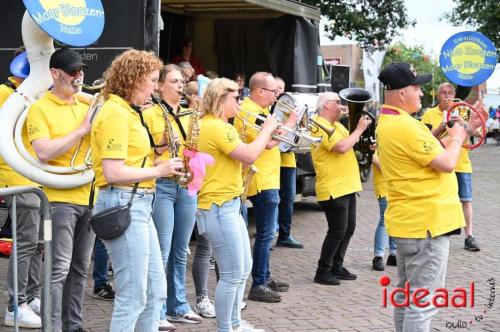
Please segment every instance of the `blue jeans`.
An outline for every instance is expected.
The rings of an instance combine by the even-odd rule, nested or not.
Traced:
[[[95,290],[106,285],[108,282],[108,277],[109,257],[106,249],[103,242],[98,238],[96,238],[94,249],[94,265],[93,269],[94,289]]]
[[[459,198],[461,202],[471,202],[472,200],[472,174],[470,173],[466,173],[456,172],[457,181],[458,181]]]
[[[186,270],[189,242],[193,231],[197,206],[197,198],[189,195],[187,189],[169,179],[158,179],[156,197],[153,209],[153,218],[155,226],[157,230],[163,262],[166,271],[168,288],[167,300],[161,311],[160,319],[166,319],[166,314],[174,316],[182,316],[191,310],[186,294],[185,282],[186,278]]]
[[[387,201],[385,196],[378,198],[380,217],[375,233],[374,246],[374,256],[383,257],[388,241],[389,243],[389,254],[396,254],[396,248],[397,248],[395,240],[391,237],[387,236],[385,228],[384,217],[385,211],[387,207]]]
[[[253,258],[252,277],[253,279],[252,288],[261,285],[266,284],[271,277],[269,262],[270,256],[270,251],[274,237],[276,228],[278,213],[279,196],[277,188],[276,189],[264,190],[253,196],[249,197],[252,203],[255,216],[256,230],[255,241],[253,251]]]
[[[286,240],[290,237],[293,211],[294,203],[296,192],[296,168],[288,167],[281,167],[280,174],[280,187],[279,194],[280,198],[279,209],[278,221],[279,227],[279,238],[282,240]]]
[[[113,264],[116,292],[112,317],[109,332],[131,332],[135,331],[154,332],[158,331],[160,309],[166,298],[166,281],[157,234],[151,218],[152,206],[154,198],[153,194],[136,193],[131,208],[131,224],[123,234],[113,239],[103,241]],[[119,205],[126,205],[131,196],[131,191],[113,188],[100,190],[93,212],[94,213]]]
[[[437,294],[435,289],[444,287],[449,252],[450,236],[445,235],[432,238],[428,235],[426,239],[394,238],[397,243],[398,288],[404,288],[407,280],[410,285],[410,295],[418,288],[426,288],[431,293],[418,301],[421,303],[428,301],[432,303],[431,298]],[[438,312],[438,308],[431,304],[425,307],[418,307],[410,299],[410,303],[408,307],[394,308],[394,319],[396,332],[412,332],[416,331],[429,332],[432,317]],[[395,297],[396,303],[403,303],[405,295],[398,292]]]
[[[232,331],[232,326],[239,326],[241,321],[240,306],[243,297],[246,281],[249,275],[252,264],[249,239],[247,228],[240,214],[240,199],[236,198],[219,206],[212,204],[210,210],[199,210],[197,217],[197,226],[200,234],[208,239],[213,249],[213,253],[218,265],[220,276],[216,289],[215,299],[216,319],[219,332],[225,332]]]

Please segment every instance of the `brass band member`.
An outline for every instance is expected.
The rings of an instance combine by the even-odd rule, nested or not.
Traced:
[[[480,249],[475,237],[473,237],[472,217],[473,213],[472,208],[472,167],[467,148],[462,147],[460,157],[455,169],[455,173],[457,178],[459,196],[464,214],[466,223],[465,232],[465,237],[464,249],[471,251],[479,251]],[[426,111],[422,118],[422,122],[431,127],[432,132],[435,136],[439,137],[447,131],[443,122],[443,111],[447,111],[451,106],[455,97],[455,89],[453,85],[449,83],[442,83],[438,88],[438,105]],[[472,135],[469,128],[467,134]]]
[[[40,280],[42,257],[42,244],[38,244],[42,239],[42,233],[40,229],[40,199],[34,193],[16,194],[17,240],[17,268],[18,274],[17,281],[13,280],[14,259],[12,254],[9,259],[9,267],[7,277],[7,285],[9,297],[9,307],[5,310],[4,325],[9,326],[14,326],[14,281],[18,286],[18,322],[20,328],[41,328],[40,309]],[[36,186],[38,185],[14,171],[0,156],[0,187],[21,186]],[[14,91],[30,73],[29,72],[13,72],[6,83],[0,85],[0,108]],[[26,126],[22,130],[23,145],[32,153],[32,148],[29,142]],[[6,196],[5,201],[10,211],[12,203],[12,196]],[[16,56],[24,51],[24,47],[15,51]]]
[[[433,76],[429,74],[419,75],[409,63],[392,63],[384,68],[378,78],[385,86],[384,96],[386,104],[382,106],[376,133],[381,169],[386,180],[389,203],[385,215],[385,222],[388,235],[396,239],[397,247],[398,287],[404,287],[408,281],[411,294],[417,289],[428,289],[427,296],[419,297],[418,302],[423,303],[436,295],[435,290],[444,286],[449,251],[450,235],[465,225],[463,213],[458,196],[457,182],[453,171],[458,161],[462,145],[467,136],[466,130],[459,124],[446,128],[449,137],[443,141],[444,146],[435,138],[424,124],[410,116],[420,110],[422,93],[420,85],[430,82]],[[437,313],[437,308],[431,303],[423,309],[419,304],[412,303],[394,308],[394,319],[396,332],[429,331],[432,317]],[[473,115],[468,125],[472,129],[478,128],[482,122]],[[395,299],[400,305],[404,300],[404,295],[398,294]]]
[[[189,241],[194,227],[197,202],[197,197],[190,195],[186,187],[176,182],[174,178],[161,177],[156,180],[157,190],[153,210],[153,220],[158,233],[158,237],[167,278],[168,290],[167,300],[161,311],[160,327],[166,330],[173,328],[170,321],[189,323],[200,323],[203,319],[192,311],[186,295],[186,271]],[[179,116],[185,110],[180,107],[181,94],[184,88],[184,81],[180,68],[176,65],[170,64],[163,67],[160,72],[159,85],[158,91],[161,97],[162,107],[157,105],[145,111],[144,118],[153,136],[156,145],[161,142],[165,134],[165,121],[169,121],[174,135],[180,139],[180,143],[184,144],[189,135],[195,134],[189,132],[189,125],[192,115]],[[163,153],[155,151],[159,160],[167,160],[175,156],[170,155],[171,148],[167,148]],[[178,151],[180,156],[184,151]]]
[[[264,151],[254,163],[258,171],[252,178],[248,192],[248,197],[254,208],[256,224],[256,236],[253,250],[252,287],[248,296],[249,300],[265,302],[281,302],[281,297],[278,291],[288,291],[289,284],[271,278],[270,266],[269,261],[271,248],[277,226],[279,196],[278,192],[280,185],[280,152],[278,146],[279,142],[273,140],[269,143]],[[256,72],[249,80],[250,96],[244,99],[241,105],[242,113],[241,117],[252,124],[257,121],[253,115],[266,116],[270,114],[269,107],[275,102],[277,94],[276,81],[270,73],[262,72]],[[248,142],[252,142],[257,135],[255,131],[247,128],[246,137]],[[242,121],[237,117],[233,123],[240,133],[244,128]],[[290,117],[291,121],[295,121],[296,117]]]
[[[270,139],[271,135],[277,126],[277,122],[273,117],[269,117],[262,125],[262,130],[250,144],[245,144],[239,139],[238,134],[234,127],[227,123],[229,119],[235,117],[238,110],[238,85],[234,82],[224,78],[211,80],[204,94],[203,105],[205,115],[201,125],[199,141],[199,150],[209,154],[215,159],[215,165],[207,168],[207,173],[202,187],[199,193],[198,206],[197,226],[200,234],[208,239],[213,249],[213,253],[218,264],[220,279],[217,285],[215,302],[218,332],[241,331],[249,331],[260,332],[264,330],[254,329],[240,318],[240,306],[243,296],[246,282],[252,263],[248,233],[245,223],[240,214],[240,196],[243,192],[241,172],[242,163],[252,164],[264,150]]]
[[[341,102],[338,94],[331,92],[321,93],[318,100],[318,115],[315,119],[327,129],[334,129],[334,133],[329,138],[327,133],[321,130],[316,134],[321,135],[322,139],[318,147],[312,147],[311,153],[316,173],[316,195],[318,202],[324,211],[328,224],[328,230],[324,240],[314,281],[321,284],[332,285],[338,285],[340,280],[354,280],[358,277],[343,266],[344,259],[350,239],[354,233],[356,225],[356,193],[362,190],[359,169],[353,147],[371,122],[369,116],[362,116],[359,121],[355,130],[351,133],[339,122],[342,110]]]
[[[296,177],[297,171],[295,153],[291,151],[280,153],[281,160],[280,175],[280,187],[279,194],[280,198],[278,218],[278,226],[279,235],[275,246],[302,249],[304,246],[292,236],[291,231],[293,212],[295,196],[296,196]],[[285,92],[285,83],[282,78],[276,77],[278,96]]]
[[[82,308],[87,271],[94,242],[95,234],[90,230],[88,205],[90,189],[90,183],[71,189],[55,189],[47,187],[42,188],[50,201],[53,233],[52,242],[52,267],[51,284],[52,306],[52,321],[53,331],[73,331],[83,327]],[[50,70],[54,83],[53,88],[33,104],[28,111],[27,124],[29,138],[39,161],[56,166],[69,166],[74,150],[79,141],[83,140],[76,164],[82,164],[89,145],[90,120],[87,114],[89,106],[79,101],[74,95],[80,90],[75,84],[75,80],[83,80],[83,70],[88,67],[82,62],[78,53],[69,49],[61,49],[52,54],[50,61]]]
[[[151,218],[156,178],[182,174],[179,170],[184,166],[179,158],[156,161],[154,167],[151,155],[151,147],[147,129],[143,124],[140,107],[147,102],[158,86],[159,71],[162,67],[162,63],[154,54],[143,51],[129,50],[118,56],[104,74],[106,85],[102,92],[106,101],[97,115],[92,127],[91,142],[94,170],[96,174],[95,184],[100,188],[93,214],[118,205],[126,205],[130,200],[134,183],[138,183],[137,193],[134,195],[131,208],[131,224],[125,232],[116,238],[104,242],[112,262],[116,292],[110,332],[131,332],[136,331],[157,332],[159,327],[159,312],[166,298],[166,281],[156,229]]]

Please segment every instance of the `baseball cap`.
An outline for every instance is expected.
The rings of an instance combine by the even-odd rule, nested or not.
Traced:
[[[71,73],[83,68],[88,69],[90,68],[84,63],[82,61],[79,54],[77,52],[70,49],[60,49],[53,53],[50,59],[50,68],[57,68],[61,69],[67,73]]]
[[[418,75],[416,70],[411,64],[407,63],[392,63],[383,68],[378,77],[378,78],[385,86],[386,90],[392,90],[401,89],[406,87],[410,85],[421,85],[430,82],[432,79],[432,74],[426,74]]]

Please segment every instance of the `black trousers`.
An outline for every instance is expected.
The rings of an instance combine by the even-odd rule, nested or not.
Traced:
[[[324,273],[342,267],[347,248],[351,238],[354,233],[356,226],[356,201],[355,192],[335,199],[330,198],[328,201],[320,201],[318,202],[326,214],[328,225],[328,230],[323,243],[320,257],[318,263],[317,273]]]

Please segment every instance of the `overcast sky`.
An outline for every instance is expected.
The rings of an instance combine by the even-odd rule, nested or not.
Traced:
[[[474,30],[474,28],[465,26],[455,27],[445,20],[440,21],[440,18],[447,12],[451,11],[454,6],[453,0],[405,0],[405,4],[408,9],[408,14],[410,18],[417,21],[416,26],[405,30],[401,32],[401,35],[394,41],[403,41],[407,46],[422,45],[437,61],[442,46],[450,36],[458,32],[468,30]],[[488,81],[488,89],[500,89],[500,65],[497,64],[496,70]],[[337,38],[334,42],[325,37],[327,36],[321,35],[321,45],[350,43],[347,38]]]

